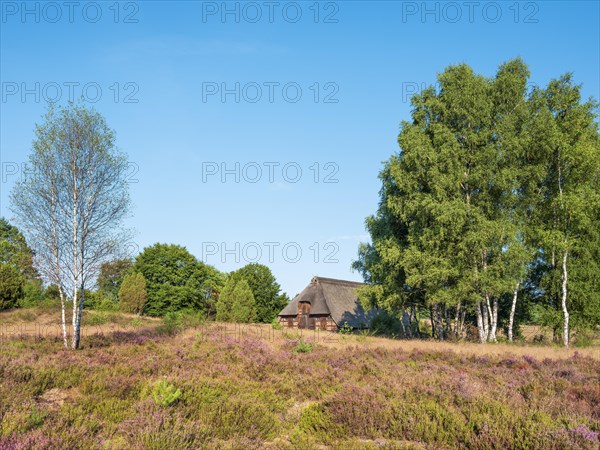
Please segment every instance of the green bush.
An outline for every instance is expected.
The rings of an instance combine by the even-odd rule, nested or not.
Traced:
[[[163,379],[155,383],[151,391],[151,395],[155,403],[160,406],[164,407],[168,407],[174,404],[182,396],[182,391],[166,380],[164,377]]]
[[[381,312],[374,317],[371,322],[371,329],[374,334],[388,336],[397,336],[401,334],[402,327],[399,319],[390,314],[386,312]]]
[[[338,332],[341,334],[351,334],[353,330],[353,328],[346,322],[343,323],[345,324],[341,327],[340,328]]]
[[[94,305],[94,309],[97,311],[110,312],[114,312],[119,310],[119,305],[115,302],[107,297],[101,296],[99,302]]]
[[[29,417],[29,421],[32,428],[37,428],[43,424],[45,419],[47,415],[47,413],[43,411],[40,411],[34,404],[31,408],[30,416]]]
[[[83,321],[85,325],[92,325],[92,326],[105,324],[109,322],[109,317],[103,312],[95,312],[89,311],[84,317]]]
[[[202,311],[189,309],[185,309],[179,312],[182,328],[192,328],[201,326],[206,320],[204,313]]]
[[[173,335],[179,332],[183,329],[183,323],[182,316],[181,312],[168,312],[163,318],[163,323],[159,329],[162,334]]]
[[[281,289],[270,269],[264,265],[256,263],[250,263],[233,273],[240,276],[247,281],[255,300],[256,317],[254,321],[262,323],[270,323],[287,304],[289,300],[286,294],[280,293]]]
[[[592,331],[577,331],[574,341],[574,346],[580,348],[590,347],[590,346],[594,345],[596,339],[598,339],[598,335]]]
[[[272,325],[271,323],[273,329],[276,330],[283,330],[283,326],[280,324],[278,319],[276,317],[274,320],[273,318]]]
[[[18,306],[21,307],[28,308],[37,306],[44,301],[45,297],[45,292],[40,281],[38,280],[29,280],[24,283],[23,290],[23,296],[18,301]]]
[[[295,347],[295,351],[298,353],[308,353],[312,351],[313,349],[313,344],[307,342],[299,341]]]

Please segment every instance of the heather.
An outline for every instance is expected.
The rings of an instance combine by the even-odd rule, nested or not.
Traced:
[[[160,327],[141,327],[84,337],[81,351],[62,350],[59,338],[21,337],[1,340],[0,352],[0,449],[64,449],[297,448],[429,448],[433,449],[486,448],[597,449],[600,444],[600,363],[593,352],[560,353],[561,357],[549,357],[515,346],[515,352],[471,352],[424,345],[419,349],[401,345],[381,345],[386,340],[360,336],[340,336],[328,340],[321,336],[292,336],[277,330],[266,334],[229,332],[212,325],[192,327],[182,331]]]

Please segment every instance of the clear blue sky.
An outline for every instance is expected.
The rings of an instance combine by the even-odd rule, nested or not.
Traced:
[[[198,257],[226,272],[256,260],[270,266],[286,292],[294,296],[316,275],[357,280],[360,276],[349,269],[360,241],[367,239],[363,219],[376,210],[380,185],[377,176],[383,161],[396,151],[399,122],[410,118],[409,93],[435,81],[436,74],[451,64],[466,62],[478,72],[492,76],[500,63],[520,55],[530,66],[533,83],[541,84],[570,70],[586,95],[600,98],[600,13],[598,1],[484,2],[372,2],[352,1],[328,2],[228,2],[224,12],[222,2],[170,1],[113,2],[29,3],[2,1],[0,74],[2,83],[0,147],[2,166],[0,215],[10,218],[8,194],[16,179],[15,168],[28,158],[35,125],[45,110],[45,98],[59,98],[63,104],[72,96],[90,99],[117,133],[119,146],[132,160],[131,191],[135,205],[130,223],[138,231],[132,250],[159,242],[182,244]],[[222,183],[222,162],[229,171]]]

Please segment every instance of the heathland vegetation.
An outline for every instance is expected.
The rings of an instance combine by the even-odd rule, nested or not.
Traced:
[[[527,347],[383,339],[363,335],[299,334],[274,330],[268,325],[196,324],[186,329],[184,323],[114,313],[121,331],[84,336],[80,351],[61,350],[61,337],[3,339],[0,354],[0,449],[196,449],[200,448],[341,449],[533,449],[598,449],[600,426],[600,360],[589,348],[577,351],[547,346]],[[99,314],[91,310],[84,314],[84,322]],[[5,321],[20,311],[0,313]],[[58,325],[58,308],[52,312]]]

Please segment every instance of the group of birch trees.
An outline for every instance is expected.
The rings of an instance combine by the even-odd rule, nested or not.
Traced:
[[[412,121],[402,122],[399,137],[400,152],[391,157],[380,174],[382,185],[377,213],[365,221],[372,243],[360,245],[358,259],[352,266],[363,273],[367,286],[359,292],[364,303],[396,313],[425,307],[430,313],[433,335],[439,339],[464,336],[465,322],[475,324],[480,342],[496,341],[502,317],[509,340],[513,340],[516,312],[525,297],[529,315],[543,315],[555,330],[560,324],[563,343],[568,347],[572,318],[579,329],[600,324],[600,140],[597,121],[597,104],[594,100],[582,101],[580,87],[568,73],[543,87],[528,88],[530,72],[522,60],[514,59],[500,66],[494,78],[478,75],[467,65],[450,66],[438,76],[438,85],[424,90],[412,98]]]

